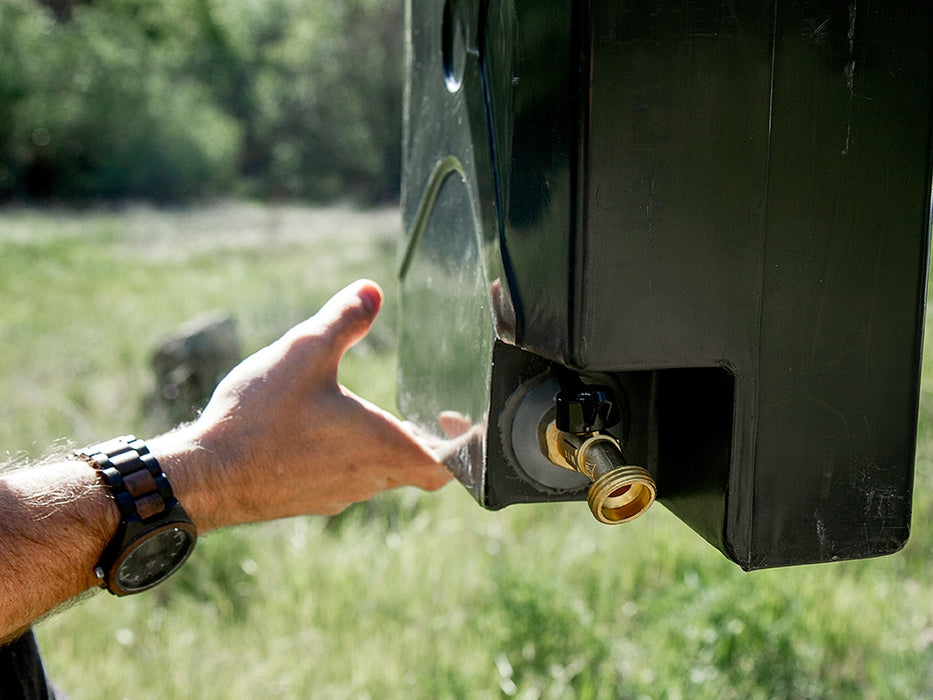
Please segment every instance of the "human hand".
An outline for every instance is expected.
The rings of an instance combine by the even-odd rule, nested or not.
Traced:
[[[357,396],[337,383],[337,369],[344,352],[366,335],[381,306],[383,297],[377,284],[363,280],[348,286],[327,302],[317,314],[288,331],[282,338],[243,361],[222,381],[198,421],[148,443],[166,471],[188,513],[201,532],[221,526],[308,513],[332,514],[387,489],[408,484],[434,491],[452,478],[413,431],[387,412]]]

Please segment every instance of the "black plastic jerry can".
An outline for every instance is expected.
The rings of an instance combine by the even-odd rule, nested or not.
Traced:
[[[929,235],[933,109],[933,2],[688,1],[408,0],[403,203],[405,238],[399,265],[401,296],[399,397],[405,415],[435,433],[460,424],[449,464],[482,506],[495,509],[514,503],[586,499],[603,522],[622,522],[657,500],[739,565],[749,569],[882,555],[901,549],[909,535]],[[642,470],[629,483],[619,480],[626,466]]]

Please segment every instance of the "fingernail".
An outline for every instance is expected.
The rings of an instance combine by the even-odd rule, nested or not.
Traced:
[[[370,313],[376,313],[381,305],[381,295],[378,290],[370,286],[366,286],[359,290],[358,295],[363,304]]]

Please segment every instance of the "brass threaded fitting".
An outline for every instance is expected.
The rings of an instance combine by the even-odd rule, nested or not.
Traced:
[[[626,464],[618,441],[609,434],[601,433],[580,436],[558,430],[553,422],[546,429],[545,434],[548,458],[555,464],[582,473],[593,481],[588,491],[588,502],[595,519],[606,524],[619,524],[630,521],[647,511],[656,498],[656,485],[650,473],[640,466]]]
[[[625,465],[605,474],[592,484],[589,489],[587,501],[595,518],[604,524],[619,524],[631,521],[646,512],[656,498],[656,487],[654,481],[648,472],[641,467],[633,465]]]

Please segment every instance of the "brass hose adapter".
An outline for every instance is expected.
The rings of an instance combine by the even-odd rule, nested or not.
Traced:
[[[630,521],[644,513],[656,499],[656,485],[651,475],[643,467],[626,464],[619,441],[611,435],[600,431],[618,421],[617,414],[611,405],[607,405],[606,389],[596,387],[568,397],[562,393],[558,395],[557,419],[548,424],[545,430],[545,451],[550,461],[559,466],[582,473],[593,482],[588,491],[588,503],[595,518],[604,524],[619,524]]]

